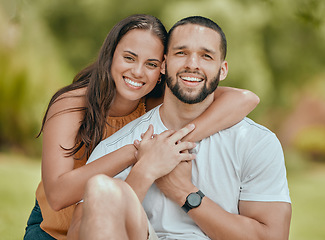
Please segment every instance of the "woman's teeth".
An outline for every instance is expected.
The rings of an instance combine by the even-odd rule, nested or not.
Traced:
[[[124,78],[124,81],[129,84],[135,87],[140,87],[144,85],[143,83],[135,82],[127,78]]]

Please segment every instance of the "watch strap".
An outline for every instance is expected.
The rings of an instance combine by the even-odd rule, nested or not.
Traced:
[[[201,197],[201,201],[204,196],[205,196],[199,189],[198,192],[195,192]]]
[[[199,205],[198,205],[194,207],[190,206],[188,203],[188,198],[191,193],[188,195],[184,204],[181,208],[187,213],[188,213],[188,211],[199,206],[200,206],[202,199],[205,195],[199,190],[198,191],[194,193],[198,194],[201,198]]]

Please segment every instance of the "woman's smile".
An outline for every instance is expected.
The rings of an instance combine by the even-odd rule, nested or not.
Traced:
[[[127,77],[123,77],[124,80],[127,86],[130,86],[131,88],[140,89],[145,83],[137,81],[131,80],[131,79]]]

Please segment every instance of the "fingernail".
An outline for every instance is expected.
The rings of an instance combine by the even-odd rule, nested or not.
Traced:
[[[195,127],[195,124],[191,123],[190,125],[189,123],[189,128],[192,129],[196,128]]]

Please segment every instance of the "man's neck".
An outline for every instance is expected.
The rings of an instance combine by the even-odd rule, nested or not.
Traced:
[[[168,87],[166,87],[164,101],[163,105],[160,108],[160,115],[161,119],[164,124],[168,129],[179,130],[187,124],[199,116],[210,106],[214,99],[213,94],[209,95],[205,100],[199,103],[195,104],[187,104],[182,102],[170,91]]]

